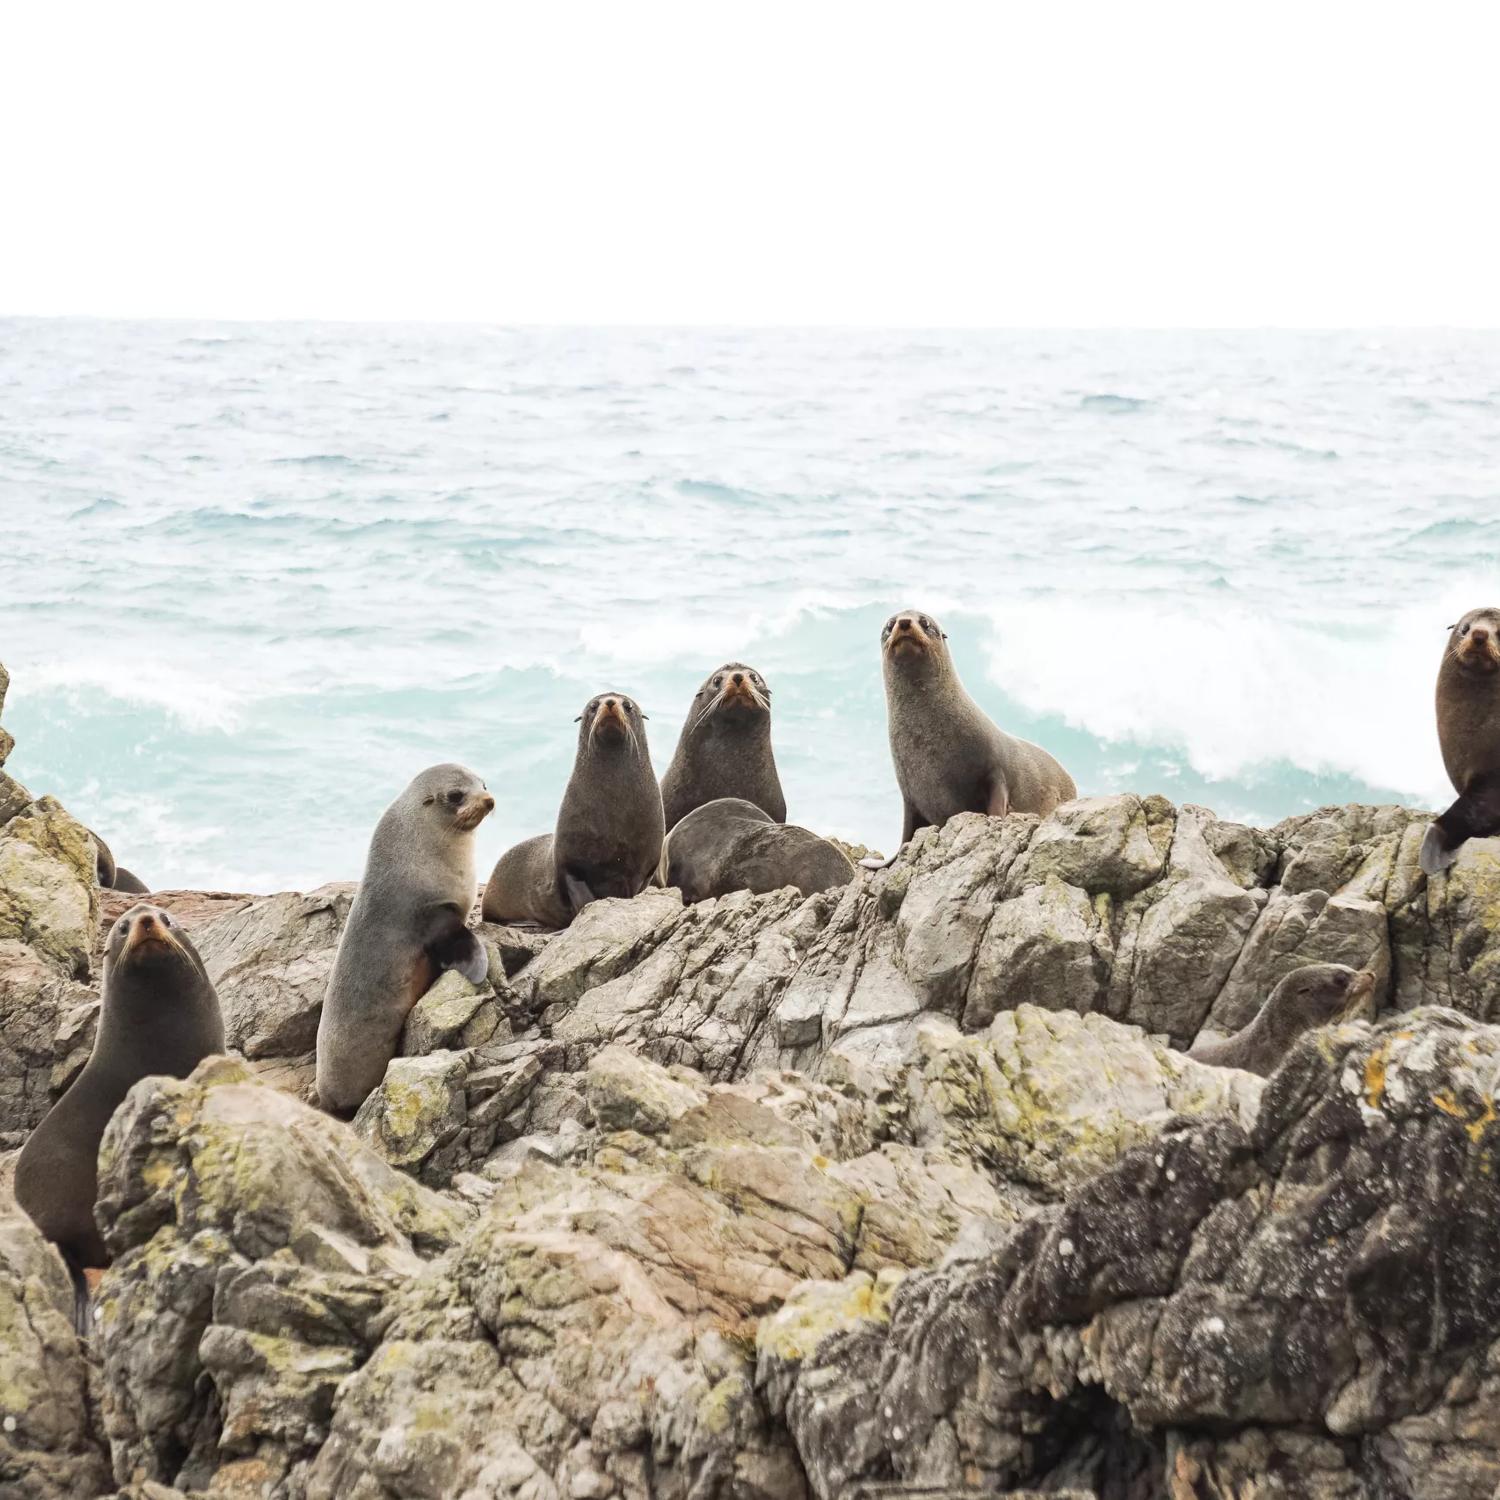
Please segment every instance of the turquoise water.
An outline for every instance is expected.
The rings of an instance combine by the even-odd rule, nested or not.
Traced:
[[[908,602],[940,614],[970,689],[1003,726],[1048,745],[1087,792],[1154,791],[1263,823],[1333,799],[1445,800],[1430,697],[1445,627],[1463,607],[1500,598],[1500,335],[1484,334],[666,332],[0,320],[0,654],[14,678],[5,721],[19,741],[7,770],[100,828],[122,860],[155,884],[270,889],[356,876],[375,817],[415,770],[438,759],[462,759],[486,776],[500,804],[479,834],[484,867],[512,839],[549,828],[571,763],[575,714],[603,686],[631,692],[647,710],[657,771],[665,768],[692,693],[707,671],[731,655],[751,660],[774,687],[777,751],[792,820],[888,849],[900,825],[876,652],[879,622]]]

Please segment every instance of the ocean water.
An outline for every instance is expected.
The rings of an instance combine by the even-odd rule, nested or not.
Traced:
[[[1158,792],[1262,823],[1333,800],[1447,801],[1430,700],[1445,628],[1463,608],[1500,597],[1500,335],[1456,333],[986,333],[511,330],[507,329],[0,320],[0,656],[14,676],[5,722],[19,741],[7,770],[100,829],[123,861],[154,884],[269,890],[357,876],[378,813],[423,764],[458,758],[485,775],[499,805],[479,834],[482,873],[509,841],[549,828],[572,762],[575,714],[599,688],[628,690],[645,708],[657,772],[664,770],[697,682],[726,657],[749,659],[773,686],[777,753],[792,820],[889,850],[901,818],[886,742],[877,631],[890,610],[911,603],[940,615],[969,689],[1003,726],[1052,748],[1086,792]]]

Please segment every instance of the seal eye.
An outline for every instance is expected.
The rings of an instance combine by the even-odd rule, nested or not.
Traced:
[[[925,632],[931,628],[929,620],[925,617],[919,617],[919,621],[922,628]]]
[[[1460,631],[1461,635],[1468,635],[1470,632],[1471,626],[1470,622],[1464,622],[1461,627]]]
[[[723,680],[721,676],[719,676],[714,678],[713,683],[713,687],[716,689],[721,688]]]
[[[447,794],[447,800],[449,804],[456,807],[463,801],[464,795],[462,790],[454,789]]]

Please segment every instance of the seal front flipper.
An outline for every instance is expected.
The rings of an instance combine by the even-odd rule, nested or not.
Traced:
[[[488,957],[486,949],[475,933],[467,927],[456,906],[445,904],[434,909],[430,922],[430,936],[424,946],[440,970],[454,969],[476,987],[485,982],[488,976]]]
[[[575,917],[587,905],[597,899],[590,887],[582,880],[566,869],[562,874],[563,893],[566,904]]]
[[[1471,838],[1490,836],[1500,832],[1500,773],[1479,778],[1442,814],[1430,826],[1421,847],[1419,863],[1426,874],[1434,875],[1447,869],[1455,862],[1461,845]]]

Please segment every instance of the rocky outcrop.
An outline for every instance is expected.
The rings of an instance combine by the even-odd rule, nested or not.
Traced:
[[[0,1219],[0,1406],[0,1493],[152,1497],[538,1497],[542,1500],[818,1500],[867,1492],[1088,1494],[1116,1500],[1491,1498],[1500,1482],[1500,1286],[1493,1285],[1495,1094],[1500,1081],[1500,842],[1472,840],[1447,876],[1428,882],[1415,863],[1424,819],[1399,808],[1337,808],[1255,831],[1155,797],[1071,803],[1047,819],[962,817],[920,835],[892,867],[816,897],[739,894],[685,908],[673,890],[594,904],[559,935],[480,925],[491,963],[483,985],[446,974],[413,1011],[383,1082],[348,1126],[305,1102],[320,1001],[352,887],[266,897],[171,893],[218,987],[237,1060],[211,1059],[189,1080],[140,1083],[110,1125],[101,1156],[99,1215],[116,1260],[100,1284],[88,1362],[69,1329],[67,1277],[24,1222]],[[98,981],[93,911],[66,900],[80,874],[67,814],[20,789],[0,840],[19,838],[2,901],[25,915],[0,945],[0,1141],[15,1145],[88,1054]],[[1270,1080],[1191,1061],[1181,1049],[1203,1029],[1234,1030],[1289,969],[1320,960],[1373,969],[1372,1018],[1305,1036]]]
[[[59,1258],[16,1205],[0,1202],[0,1494],[11,1500],[50,1500],[54,1497],[99,1495],[111,1488],[106,1454],[93,1425],[84,1352],[73,1331],[73,1288]]]
[[[909,1276],[881,1298],[856,1281],[808,1291],[760,1328],[760,1381],[795,1436],[815,1494],[831,1497],[861,1478],[895,1477],[924,1484],[1105,1483],[1138,1474],[1132,1493],[1188,1496],[1490,1496],[1500,1482],[1500,1269],[1492,1250],[1500,1193],[1493,1169],[1500,1030],[1443,1010],[1422,1010],[1377,1027],[1355,1024],[1304,1039],[1271,1083],[1250,1130],[1223,1115],[1134,1149],[1059,1207],[1032,1217],[996,1254]],[[824,1310],[816,1341],[797,1331],[807,1303]]]

